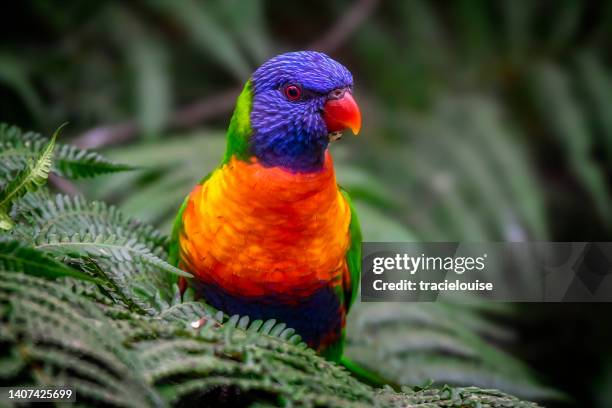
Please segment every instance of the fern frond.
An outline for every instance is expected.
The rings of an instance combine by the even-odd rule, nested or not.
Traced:
[[[42,149],[34,161],[28,163],[0,192],[0,214],[2,214],[2,222],[0,225],[3,229],[8,229],[12,228],[12,223],[8,214],[14,201],[29,191],[34,191],[45,183],[52,166],[53,152],[55,145],[55,141],[59,128],[50,140]]]
[[[477,387],[468,387],[454,388],[445,386],[440,389],[436,388],[430,388],[417,391],[413,391],[406,389],[404,393],[398,393],[385,389],[377,391],[378,401],[383,405],[398,407],[424,408],[435,407],[483,407],[500,408],[504,407],[527,408],[535,408],[540,406],[534,403],[522,401],[515,397],[497,390],[491,389],[481,389]]]
[[[66,256],[83,256],[98,257],[104,259],[111,259],[119,263],[137,263],[141,262],[155,267],[162,271],[185,277],[192,277],[192,275],[177,268],[169,264],[157,256],[145,245],[133,238],[129,238],[106,234],[102,233],[97,235],[87,234],[81,235],[77,233],[72,235],[59,235],[48,233],[48,234],[37,236],[34,247],[43,251]]]
[[[167,309],[169,314],[149,317],[128,312],[118,315],[121,305],[99,305],[92,296],[92,286],[76,290],[64,280],[55,281],[31,275],[21,264],[11,264],[7,269],[0,263],[0,340],[3,345],[0,355],[0,367],[11,368],[1,372],[6,382],[13,384],[26,381],[30,384],[53,386],[62,381],[75,387],[80,404],[148,407],[223,404],[230,406],[258,404],[262,406],[331,406],[391,408],[401,406],[429,408],[479,406],[538,407],[497,391],[474,388],[445,388],[396,393],[389,390],[376,391],[352,378],[344,368],[323,359],[302,343],[294,344],[296,337],[285,326],[274,321],[250,323],[248,318],[233,316],[219,325],[219,314],[198,328],[184,323],[192,317],[213,311],[191,304]],[[184,315],[184,319],[172,320],[170,316]],[[44,367],[44,376],[39,375],[40,367]]]
[[[205,323],[205,319],[214,319],[218,321],[222,319],[215,319],[216,310],[210,306],[206,305],[205,303],[192,301],[194,302],[189,302],[179,303],[168,308],[158,314],[157,318],[169,322],[182,322],[187,325],[190,325],[195,322],[202,320],[201,324]]]
[[[43,236],[48,234],[69,235],[78,233],[82,235],[87,234],[97,235],[110,233],[119,237],[135,239],[147,246],[153,253],[162,258],[166,258],[165,249],[168,239],[154,228],[148,225],[126,216],[115,207],[98,201],[88,202],[82,196],[57,195],[53,198],[43,192],[29,195],[19,202],[17,211],[20,216],[24,217],[35,230],[35,234]]]
[[[22,270],[32,275],[53,278],[67,276],[87,280],[91,280],[88,276],[59,262],[54,259],[35,249],[27,246],[20,242],[11,240],[7,241],[0,240],[0,268],[7,270]]]
[[[0,271],[0,305],[10,303],[11,307],[0,312],[0,332],[12,333],[14,340],[6,345],[12,350],[19,347],[19,355],[24,363],[16,378],[31,378],[30,382],[46,385],[60,385],[65,382],[75,387],[81,403],[100,404],[115,404],[123,406],[163,406],[158,396],[138,374],[139,361],[121,343],[121,336],[93,303],[70,292],[57,283],[15,272],[23,271],[18,265],[14,265],[13,272]],[[44,368],[44,376],[37,375],[38,367]],[[5,360],[1,353],[0,361]]]
[[[1,123],[0,128],[0,180],[7,179],[26,164],[31,159],[38,156],[49,140],[40,134],[33,132],[23,132],[17,127]],[[54,171],[65,177],[75,179],[122,171],[133,170],[134,167],[123,164],[116,163],[105,158],[100,154],[85,149],[81,149],[71,145],[58,144],[55,150]]]
[[[55,167],[59,175],[73,179],[92,177],[98,175],[126,171],[130,171],[136,168],[129,165],[112,162],[95,152],[78,148],[72,145],[61,144],[57,149],[56,158],[57,163]]]
[[[28,195],[19,201],[15,211],[17,220],[21,221],[14,233],[41,249],[72,258],[73,262],[80,263],[79,267],[105,282],[104,287],[114,300],[134,310],[151,315],[166,309],[181,300],[172,286],[177,277],[161,271],[184,275],[185,273],[165,262],[167,238],[154,228],[124,215],[116,208],[100,202],[89,202],[78,196],[57,195],[53,198],[45,191]]]
[[[536,399],[559,398],[559,393],[541,384],[533,372],[527,366],[490,343],[483,336],[496,331],[483,315],[466,307],[450,306],[437,302],[412,304],[358,304],[348,322],[346,354],[350,359],[375,372],[384,364],[386,378],[400,384],[419,384],[430,378],[439,383],[458,386],[475,385],[485,388],[499,388],[525,398]]]

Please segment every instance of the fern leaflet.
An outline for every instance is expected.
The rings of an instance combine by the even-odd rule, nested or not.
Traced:
[[[0,225],[3,229],[11,229],[13,224],[8,214],[14,201],[29,191],[34,191],[45,183],[52,166],[53,152],[55,145],[55,141],[60,129],[56,131],[51,139],[45,146],[35,160],[31,162],[14,177],[0,193],[0,214],[2,214],[2,222]]]
[[[35,244],[35,248],[45,251],[60,254],[67,256],[76,255],[81,255],[113,259],[118,262],[123,263],[138,262],[140,261],[158,268],[163,271],[180,276],[187,277],[192,277],[192,275],[177,268],[169,264],[158,257],[146,246],[135,239],[103,234],[96,235],[86,234],[82,236],[78,233],[70,236],[50,234],[44,235],[38,238]]]
[[[0,180],[8,180],[12,178],[15,172],[23,168],[28,161],[38,156],[48,142],[48,139],[37,133],[31,132],[22,132],[18,127],[0,123]],[[81,178],[122,171],[133,170],[133,166],[116,163],[105,158],[100,154],[85,149],[81,149],[71,145],[57,144],[54,154],[54,171],[62,176],[73,179]]]

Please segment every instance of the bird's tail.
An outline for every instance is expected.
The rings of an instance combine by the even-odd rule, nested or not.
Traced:
[[[340,359],[339,363],[343,366],[355,377],[359,380],[373,387],[379,388],[388,385],[397,390],[401,387],[399,386],[400,385],[386,379],[381,375],[371,371],[359,364],[351,360],[343,355]]]

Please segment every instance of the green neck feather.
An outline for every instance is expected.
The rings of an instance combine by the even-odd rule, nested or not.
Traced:
[[[237,103],[228,128],[227,135],[227,141],[226,150],[222,164],[228,163],[233,155],[244,162],[250,158],[249,148],[249,138],[252,132],[250,120],[250,115],[252,107],[252,97],[251,80],[248,80],[237,100]]]

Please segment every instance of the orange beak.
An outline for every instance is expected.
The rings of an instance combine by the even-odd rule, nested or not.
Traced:
[[[361,126],[361,112],[350,91],[346,90],[341,97],[330,99],[325,103],[323,117],[329,133],[341,131],[350,128],[355,136],[359,133]]]

